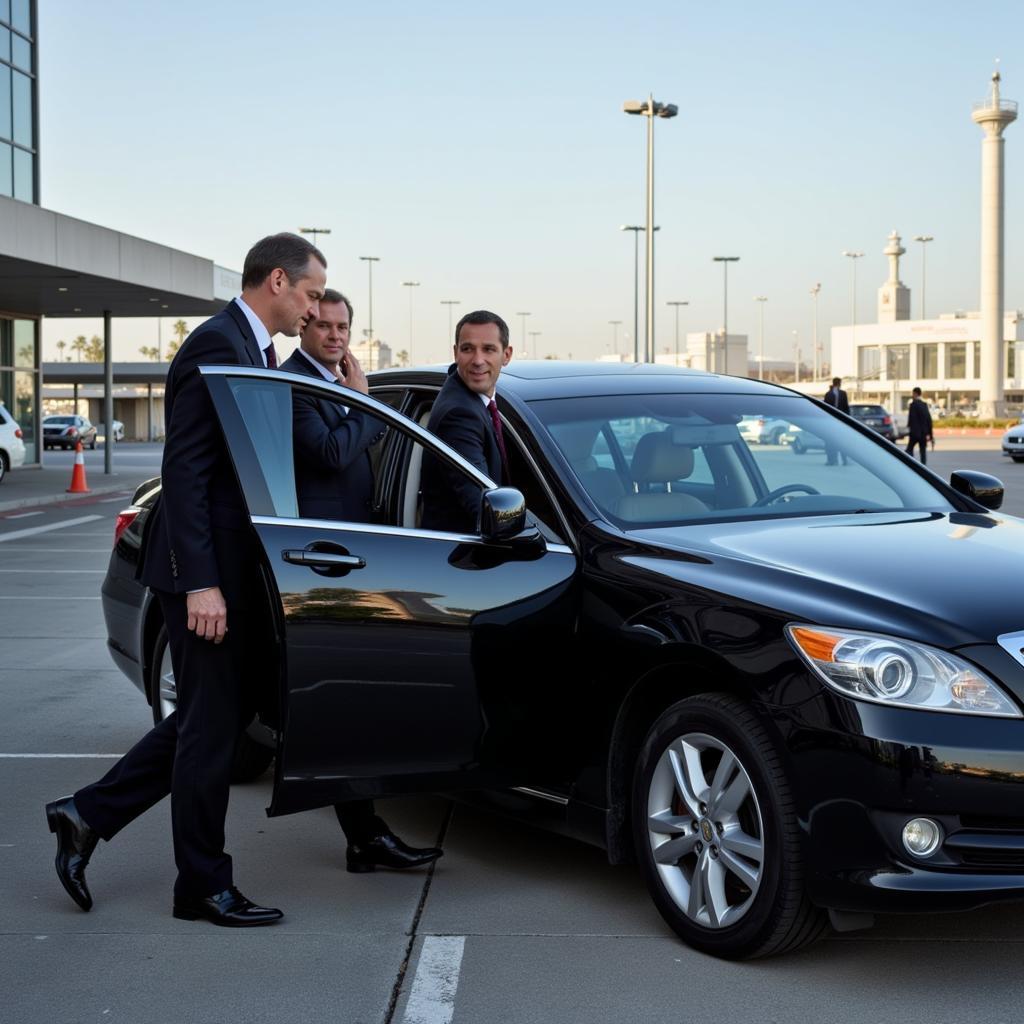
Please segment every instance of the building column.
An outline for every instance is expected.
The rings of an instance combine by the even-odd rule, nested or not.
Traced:
[[[155,440],[154,434],[153,395],[153,388],[152,383],[147,383],[147,419],[148,423],[147,436],[149,441],[152,442]]]
[[[103,412],[105,428],[104,455],[104,473],[109,476],[112,472],[113,430],[113,396],[112,341],[112,318],[110,310],[104,310],[103,314],[104,330],[104,383]]]

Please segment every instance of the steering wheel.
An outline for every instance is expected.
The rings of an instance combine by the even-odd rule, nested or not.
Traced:
[[[808,494],[819,495],[822,493],[810,485],[802,484],[790,484],[776,488],[753,503],[751,507],[761,507],[772,503],[787,494],[795,492],[802,492]]]

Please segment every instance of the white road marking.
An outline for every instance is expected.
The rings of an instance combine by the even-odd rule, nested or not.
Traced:
[[[3,517],[6,520],[14,520],[41,515],[45,513],[41,511],[32,511],[10,515]]]
[[[33,568],[31,569],[0,569],[0,573],[25,574],[64,574],[105,574],[106,570],[68,570],[39,569]]]
[[[110,503],[123,503],[126,499],[123,497],[115,497],[117,498],[105,499],[96,502],[101,504]]]
[[[52,531],[59,529],[96,521],[105,518],[99,515],[89,515],[42,526],[4,533],[0,533],[0,542],[8,541]]]
[[[0,601],[62,601],[101,600],[101,596],[71,596],[62,594],[51,596],[0,596]]]
[[[118,759],[124,756],[123,754],[83,753],[66,754],[62,753],[0,753],[0,759]]]
[[[465,942],[465,936],[425,936],[410,995],[403,1018],[403,1024],[450,1024],[454,1013],[455,999]]]

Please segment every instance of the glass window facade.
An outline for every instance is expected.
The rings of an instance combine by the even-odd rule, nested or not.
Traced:
[[[0,194],[29,202],[38,202],[36,155],[36,119],[37,87],[34,73],[35,57],[34,29],[35,7],[33,0],[0,0]]]
[[[936,379],[940,376],[939,371],[938,344],[932,343],[918,345],[918,377],[926,379]]]
[[[967,343],[952,343],[946,345],[946,377],[953,379],[965,379],[967,364]]]
[[[881,363],[881,354],[879,346],[864,346],[858,349],[858,376],[863,379],[878,379]]]
[[[21,427],[26,448],[26,463],[39,462],[37,431],[40,375],[38,355],[39,343],[38,323],[34,320],[0,318],[0,399]]]
[[[886,371],[889,379],[907,379],[910,375],[910,354],[909,345],[891,345],[886,347]]]

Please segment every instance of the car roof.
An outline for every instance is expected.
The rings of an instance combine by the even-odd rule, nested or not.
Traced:
[[[512,393],[524,401],[619,394],[655,393],[659,392],[745,394],[807,397],[787,388],[747,378],[713,374],[686,368],[653,364],[563,361],[559,360],[523,360],[513,362],[501,370],[499,392]],[[368,375],[373,386],[420,384],[441,385],[446,378],[450,367],[439,365],[376,371]]]

